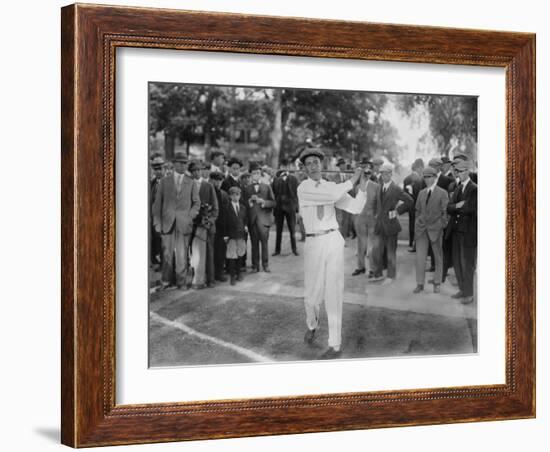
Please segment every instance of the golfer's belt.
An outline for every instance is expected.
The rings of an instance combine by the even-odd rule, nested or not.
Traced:
[[[339,229],[333,228],[331,229],[325,230],[314,233],[312,233],[306,234],[306,237],[313,237],[325,235],[331,232],[336,231]]]

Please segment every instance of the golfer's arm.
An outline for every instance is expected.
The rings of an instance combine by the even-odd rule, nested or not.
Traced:
[[[335,207],[346,211],[352,214],[358,214],[362,211],[366,201],[366,191],[359,190],[355,198],[346,193],[335,203]]]
[[[308,187],[301,184],[298,188],[298,195],[301,206],[314,206],[335,203],[341,199],[347,192],[351,190],[353,186],[351,181],[347,181],[339,184],[331,183],[326,183],[318,187]]]

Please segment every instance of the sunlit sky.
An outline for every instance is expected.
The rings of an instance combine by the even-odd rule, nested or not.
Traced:
[[[389,100],[382,113],[382,117],[387,120],[397,129],[398,133],[397,143],[403,150],[399,160],[401,165],[408,170],[415,159],[421,158],[426,162],[431,158],[439,154],[434,140],[430,130],[430,118],[428,110],[422,105],[418,105],[411,111],[410,115],[403,113],[396,105],[395,100],[396,96],[389,94]]]

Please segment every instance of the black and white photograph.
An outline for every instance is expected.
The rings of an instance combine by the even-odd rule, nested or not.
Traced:
[[[478,100],[476,96],[186,84],[150,81],[148,88],[149,126],[149,367],[185,366],[473,354],[477,353],[477,212]]]

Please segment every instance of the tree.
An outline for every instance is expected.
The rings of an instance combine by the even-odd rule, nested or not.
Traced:
[[[416,95],[401,95],[398,100],[398,105],[405,113],[410,114],[417,104],[424,104],[430,113],[430,129],[437,143],[441,155],[449,156],[449,152],[457,148],[471,157],[474,157],[477,140],[477,98],[472,96]]]

